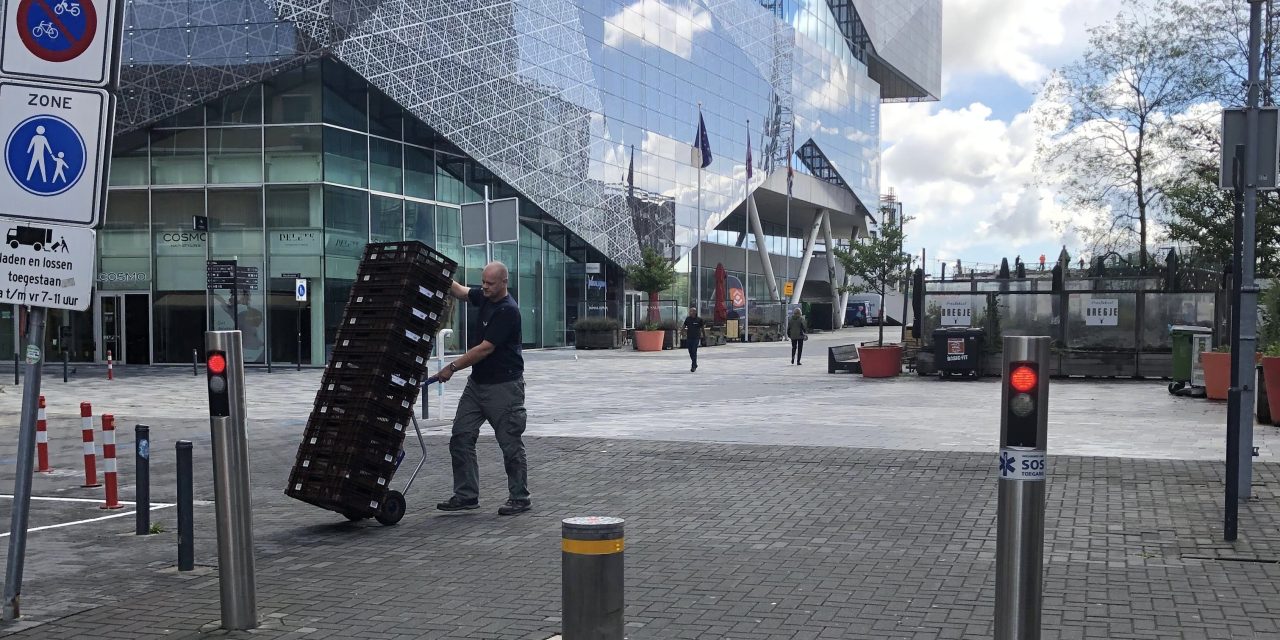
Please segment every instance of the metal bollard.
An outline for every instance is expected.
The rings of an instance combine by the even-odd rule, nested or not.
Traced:
[[[189,571],[194,569],[193,520],[192,452],[192,442],[180,439],[176,444],[177,468],[177,519],[178,541],[178,571]]]
[[[62,353],[63,357],[63,383],[68,383],[69,352],[64,348]]]
[[[149,426],[137,423],[135,430],[136,522],[136,535],[148,535],[150,531],[150,509],[149,472],[150,441],[149,434]]]
[[[18,385],[20,383],[19,376],[19,369],[20,365],[19,360],[19,355],[15,350],[14,359],[14,385]]]
[[[193,377],[198,376],[198,349],[193,348]]]
[[[1004,356],[998,492],[995,619],[995,640],[1039,640],[1041,633],[1043,546],[1047,465],[1046,452],[1048,405],[1049,337],[1010,336],[1003,339]]]
[[[623,640],[624,634],[624,519],[612,517],[576,517],[562,520],[562,640]]]
[[[220,594],[223,630],[245,630],[257,627],[256,592],[246,420],[242,334],[237,330],[227,331],[209,331],[205,332],[207,383],[212,444]]]

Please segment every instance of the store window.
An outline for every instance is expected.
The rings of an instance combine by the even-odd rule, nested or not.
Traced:
[[[364,79],[341,64],[326,58],[323,62],[323,122],[363,132],[368,131],[367,116],[368,84]]]
[[[371,198],[371,219],[370,242],[394,242],[403,240],[404,220],[401,199],[374,195]]]
[[[206,121],[209,126],[222,125],[254,125],[262,123],[262,85],[256,85],[251,86],[214,100],[206,104]]]
[[[436,246],[435,231],[435,207],[431,204],[412,201],[405,201],[405,239],[412,240],[418,240],[432,246]]]
[[[185,130],[154,130],[151,134],[151,163],[152,185],[201,185],[205,183],[204,129],[187,129]]]
[[[368,175],[367,136],[329,127],[324,127],[323,132],[324,164],[324,173],[325,181],[355,187],[366,187]]]
[[[404,145],[404,193],[408,196],[426,199],[435,199],[436,193],[435,185],[436,179],[436,169],[433,152],[426,149]]]
[[[320,64],[311,63],[280,74],[263,82],[266,120],[269,124],[305,123],[320,123],[321,114]]]
[[[265,156],[266,180],[273,183],[290,182],[318,182],[322,180],[322,149],[321,126],[303,126],[269,127],[265,129]]]
[[[266,318],[263,286],[265,282],[263,244],[262,188],[247,189],[210,189],[207,197],[210,220],[211,258],[217,260],[235,260],[244,275],[240,288],[234,293],[230,290],[210,291],[211,326],[216,330],[239,329],[242,333],[243,355],[245,363],[264,363],[266,351]]]
[[[193,349],[201,349],[206,320],[205,264],[208,234],[191,231],[191,216],[205,214],[205,194],[203,190],[153,190],[152,195],[152,221],[151,232],[155,262],[155,295],[153,303],[153,351],[156,362],[189,362]]]
[[[377,138],[369,138],[370,167],[370,190],[398,194],[402,192],[402,144]]]
[[[117,137],[114,141],[109,176],[109,185],[114,186],[147,186],[150,181],[150,168],[148,142],[149,134],[145,131],[137,131]]]
[[[253,184],[262,182],[263,158],[263,144],[261,127],[240,127],[238,128],[211,128],[207,130],[208,158],[208,183],[213,184]]]

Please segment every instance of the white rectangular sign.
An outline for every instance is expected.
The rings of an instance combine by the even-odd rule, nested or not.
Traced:
[[[1118,326],[1118,299],[1091,298],[1086,307],[1085,314],[1086,326]]]
[[[117,0],[4,0],[3,45],[0,49],[0,72],[7,76],[43,81],[81,83],[103,88],[111,82],[115,71],[113,67],[117,28]]]
[[[96,232],[89,228],[0,220],[0,230],[3,234],[3,243],[0,247],[0,304],[17,304],[84,311],[90,306],[96,259]]]
[[[972,305],[970,301],[966,300],[962,301],[944,301],[941,308],[941,326],[954,326],[967,327],[971,326],[972,316]]]
[[[300,302],[305,302],[308,298],[308,280],[303,278],[297,278],[295,281],[295,301]]]
[[[0,153],[5,168],[0,173],[0,217],[93,227],[99,224],[104,191],[104,152],[110,131],[111,101],[107,92],[99,89],[58,88],[25,82],[0,80]]]

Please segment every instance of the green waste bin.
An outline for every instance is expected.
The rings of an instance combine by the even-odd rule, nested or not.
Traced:
[[[1193,379],[1193,370],[1197,354],[1195,346],[1196,336],[1205,336],[1200,340],[1206,340],[1212,335],[1212,329],[1208,327],[1181,325],[1171,325],[1170,330],[1172,349],[1172,381],[1169,387],[1170,392],[1174,393],[1191,383]]]

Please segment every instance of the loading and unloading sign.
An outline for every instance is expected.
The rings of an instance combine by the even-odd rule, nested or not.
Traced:
[[[85,311],[89,306],[93,277],[96,235],[93,229],[44,224],[26,224],[0,220],[0,231],[4,231],[3,243],[0,247],[0,304],[20,304]]]

